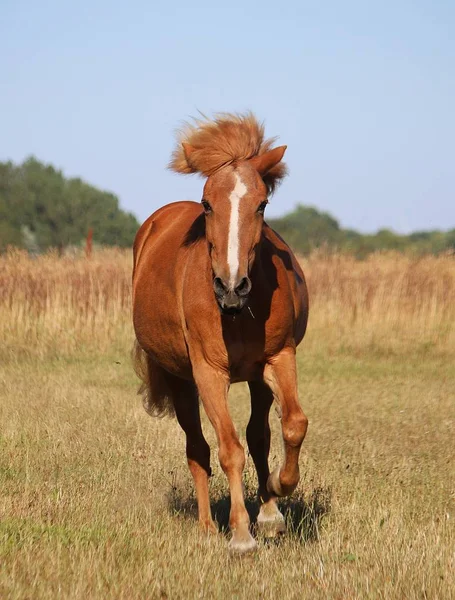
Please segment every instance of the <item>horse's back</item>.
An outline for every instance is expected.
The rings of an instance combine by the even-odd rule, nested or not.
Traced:
[[[170,371],[184,375],[189,373],[190,368],[182,325],[183,313],[181,302],[182,294],[182,276],[187,250],[185,246],[185,240],[192,225],[201,212],[200,205],[194,202],[183,201],[169,204],[159,209],[146,220],[137,233],[133,249],[134,262],[133,273],[133,320],[138,343],[152,356],[156,356],[159,349],[161,364]],[[166,348],[163,357],[162,348]]]

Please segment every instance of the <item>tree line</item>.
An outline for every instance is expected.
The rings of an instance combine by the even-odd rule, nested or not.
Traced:
[[[93,229],[93,241],[101,245],[131,246],[139,224],[134,215],[119,209],[119,199],[112,193],[99,190],[78,178],[65,178],[62,172],[50,165],[46,165],[32,157],[26,160],[20,165],[15,165],[11,162],[0,163],[0,251],[11,245],[35,251],[41,251],[54,247],[61,249],[71,245],[79,245],[86,239],[89,229]]]
[[[455,228],[448,231],[420,231],[405,235],[399,234],[387,229],[382,229],[373,234],[362,234],[354,230],[341,228],[339,222],[329,214],[308,206],[298,205],[293,211],[280,218],[269,219],[268,223],[282,236],[293,249],[301,253],[306,254],[317,248],[349,252],[360,258],[364,257],[373,252],[381,250],[392,250],[416,254],[438,254],[442,252],[455,252]]]
[[[139,223],[133,214],[120,209],[118,198],[112,193],[99,190],[78,178],[67,178],[53,166],[44,164],[32,157],[17,166],[10,162],[0,163],[0,252],[12,245],[39,252],[52,247],[63,248],[84,243],[89,230],[93,230],[93,239],[96,244],[128,247],[132,245]],[[450,251],[455,252],[455,229],[448,231],[422,231],[403,236],[387,229],[383,229],[374,234],[362,234],[354,230],[341,228],[339,222],[329,214],[308,206],[298,205],[293,211],[280,218],[268,219],[268,223],[281,234],[296,251],[305,254],[317,248],[350,252],[361,258],[376,250],[395,250],[420,254]]]

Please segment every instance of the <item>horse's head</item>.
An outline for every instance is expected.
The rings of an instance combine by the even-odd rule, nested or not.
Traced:
[[[206,221],[206,235],[212,266],[214,291],[221,310],[227,313],[239,312],[245,305],[252,286],[249,275],[261,237],[263,218],[268,196],[285,175],[287,169],[282,161],[286,146],[271,149],[273,140],[264,140],[264,128],[250,112],[245,115],[220,115],[214,120],[197,120],[194,125],[189,125],[181,134],[180,143],[175,150],[169,167],[178,173],[198,173],[208,178],[204,187],[202,203]]]
[[[252,285],[249,275],[256,255],[256,250],[260,242],[268,193],[268,189],[263,178],[268,172],[280,162],[287,147],[283,146],[274,149],[262,155],[221,168],[209,176],[204,187],[202,203],[206,221],[206,237],[211,258],[215,296],[222,311],[226,313],[235,313],[240,311],[246,304]],[[188,147],[184,150],[189,154],[192,151]]]

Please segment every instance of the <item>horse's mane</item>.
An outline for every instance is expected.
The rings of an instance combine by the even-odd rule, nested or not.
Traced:
[[[264,125],[258,122],[253,113],[249,112],[245,114],[218,113],[212,120],[206,117],[194,119],[192,123],[185,123],[183,128],[177,134],[178,143],[168,166],[173,171],[184,174],[197,173],[207,177],[222,167],[241,161],[247,160],[271,150],[276,138],[264,139]],[[286,166],[283,162],[279,162],[262,177],[271,194],[286,174]],[[186,156],[182,143],[189,144],[193,149],[190,158]]]

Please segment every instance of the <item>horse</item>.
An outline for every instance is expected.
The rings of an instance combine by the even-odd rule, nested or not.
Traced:
[[[219,462],[229,482],[231,504],[229,522],[231,533],[229,548],[235,553],[251,552],[258,546],[250,530],[250,519],[245,506],[242,482],[245,454],[228,409],[227,397],[230,383],[247,382],[251,396],[251,414],[246,431],[247,444],[257,472],[259,510],[256,527],[270,538],[285,533],[285,520],[277,505],[277,499],[291,494],[299,482],[299,452],[307,430],[308,421],[299,403],[296,370],[296,348],[305,334],[308,316],[308,294],[303,271],[286,242],[263,220],[269,198],[286,174],[286,166],[282,161],[287,146],[273,147],[275,139],[264,139],[264,126],[251,114],[222,114],[189,122],[180,133],[168,168],[182,174],[197,173],[206,178],[201,202],[183,201],[168,204],[155,211],[141,226],[136,236],[133,251],[133,322],[136,337],[134,355],[136,372],[142,380],[140,391],[146,411],[153,416],[174,415],[186,435],[186,455],[196,492],[199,522],[206,531],[216,532],[209,501],[210,449],[201,429],[199,398],[216,433]],[[285,456],[281,466],[270,472],[268,462],[270,443],[269,412],[274,401],[280,415]]]

